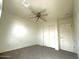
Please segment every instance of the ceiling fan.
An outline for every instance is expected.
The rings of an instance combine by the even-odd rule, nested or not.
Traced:
[[[40,10],[42,11],[37,11],[30,8],[29,8],[32,14],[33,14],[30,18],[34,19],[34,22],[38,22],[39,20],[43,20],[45,23],[47,20],[46,21],[44,17],[48,16],[48,14],[47,14],[45,9]]]
[[[35,20],[34,21],[34,22],[38,22],[40,19],[46,22],[47,21],[43,18],[49,14],[45,13],[46,10],[44,9],[42,10],[41,8],[41,11],[35,11],[38,9],[33,10],[35,9],[31,9],[33,8],[28,5],[30,5],[28,0],[24,0],[23,3],[24,6],[29,8],[29,9],[33,15],[34,16],[29,17]]]

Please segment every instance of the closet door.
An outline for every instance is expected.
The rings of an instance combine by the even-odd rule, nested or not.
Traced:
[[[48,43],[50,43],[50,47],[55,48],[56,48],[56,30],[55,25],[50,25],[49,28],[49,38],[50,42]]]
[[[73,43],[72,32],[72,28],[71,24],[64,24],[60,25],[60,49],[73,52],[73,48],[74,44]]]
[[[53,25],[49,25],[44,27],[44,45],[48,47],[55,48],[56,46],[56,31],[54,23]]]

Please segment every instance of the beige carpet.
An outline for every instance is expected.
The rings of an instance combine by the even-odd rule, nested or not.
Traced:
[[[61,50],[59,51],[57,51],[51,48],[41,46],[35,45],[37,46],[33,46],[25,48],[15,50],[3,53],[0,54],[0,56],[4,56],[2,57],[0,57],[0,59],[78,59],[76,54],[74,53],[69,52]]]

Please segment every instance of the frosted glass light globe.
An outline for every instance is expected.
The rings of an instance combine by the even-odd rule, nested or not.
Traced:
[[[29,7],[30,5],[28,0],[24,0],[23,3],[23,4],[25,7]]]

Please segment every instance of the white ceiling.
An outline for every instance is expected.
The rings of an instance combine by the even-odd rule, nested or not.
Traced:
[[[42,9],[46,9],[46,11],[48,14],[47,18],[45,19],[49,20],[52,20],[58,17],[63,17],[67,14],[72,14],[73,8],[73,0],[29,0],[30,4],[30,6],[33,6],[31,7],[37,10]],[[8,13],[14,14],[14,15],[25,18],[26,19],[29,17],[26,15],[31,15],[32,14],[28,8],[24,7],[22,3],[24,1],[22,0],[4,0],[4,5],[3,10],[7,12]]]

